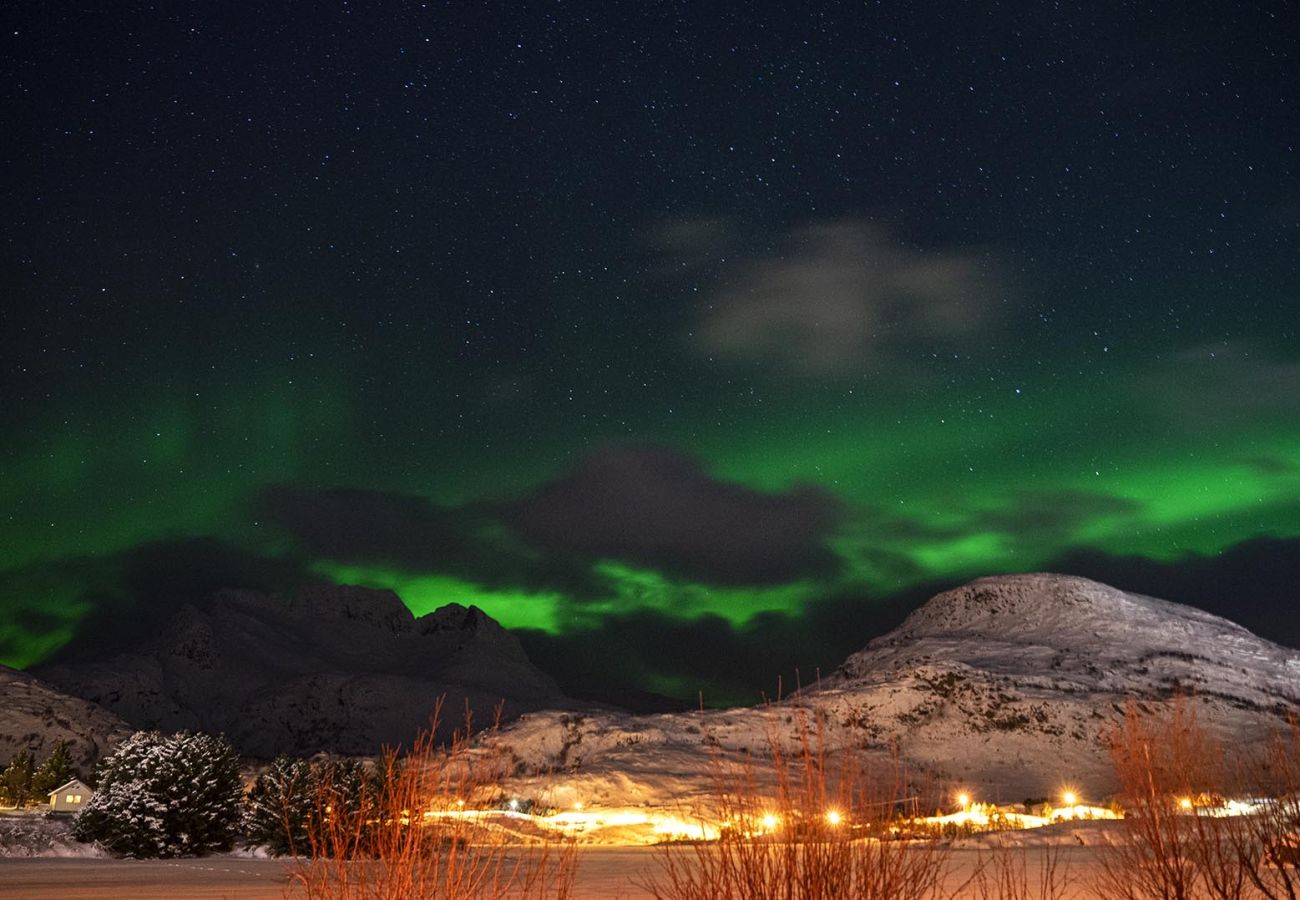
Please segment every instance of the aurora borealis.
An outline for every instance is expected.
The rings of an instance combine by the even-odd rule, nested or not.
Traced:
[[[722,4],[282,4],[245,17],[228,8],[48,3],[5,8],[0,424],[0,662],[19,667],[156,622],[167,610],[223,585],[282,590],[317,579],[394,588],[416,613],[450,601],[476,604],[521,635],[529,652],[568,688],[740,702],[837,663],[934,590],[985,574],[1053,568],[1204,607],[1294,646],[1300,560],[1300,172],[1300,67],[1288,4],[1202,4],[1177,11],[1117,2],[983,10],[897,2],[816,12],[779,3],[727,10]]]

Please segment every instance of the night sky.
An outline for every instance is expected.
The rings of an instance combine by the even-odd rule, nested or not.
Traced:
[[[60,653],[92,653],[223,585],[282,590],[319,580],[394,588],[417,614],[451,601],[476,604],[519,633],[532,657],[576,693],[644,691],[730,704],[826,671],[936,590],[982,575],[1048,568],[1198,605],[1300,646],[1300,21],[1294,3],[832,4],[616,3],[49,3],[4,4],[0,142],[0,661],[21,668]]]

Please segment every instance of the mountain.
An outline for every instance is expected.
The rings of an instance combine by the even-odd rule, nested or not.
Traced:
[[[515,638],[477,608],[450,604],[417,619],[393,592],[353,587],[313,586],[286,598],[245,591],[220,591],[203,603],[185,605],[150,638],[109,658],[39,666],[33,672],[63,691],[99,704],[137,727],[168,731],[186,729],[225,733],[243,754],[261,757],[324,751],[348,754],[373,754],[385,746],[408,743],[419,728],[427,727],[439,696],[446,696],[441,731],[461,725],[467,703],[477,724],[491,724],[498,703],[507,719],[527,710],[568,705],[555,683],[531,664]]]
[[[881,736],[893,738],[908,758],[977,782],[1023,784],[1044,794],[1057,788],[1062,779],[1109,787],[1109,762],[1098,739],[1118,718],[1130,698],[1156,709],[1179,695],[1188,697],[1202,727],[1238,742],[1262,737],[1300,712],[1300,653],[1268,642],[1231,622],[1191,607],[1129,593],[1081,578],[1039,574],[985,579],[939,595],[914,612],[900,627],[850,657],[827,684],[822,701],[879,723]]]
[[[102,755],[114,744],[129,735],[132,729],[118,717],[93,703],[65,694],[27,673],[0,666],[0,767],[4,767],[19,750],[27,749],[33,752],[39,764],[60,740],[68,741],[75,763],[88,775]]]
[[[611,714],[531,713],[494,739],[521,761],[517,791],[543,790],[590,805],[700,804],[711,792],[716,764],[767,756],[773,744],[796,752],[801,724],[820,720],[828,748],[859,748],[869,764],[889,766],[892,747],[913,770],[926,772],[938,787],[963,788],[982,798],[1008,800],[1055,795],[1066,783],[1094,798],[1114,790],[1105,740],[1131,698],[1147,711],[1167,709],[1175,696],[1184,695],[1202,727],[1239,745],[1265,738],[1300,713],[1300,652],[1277,646],[1224,619],[1178,604],[1127,593],[1086,579],[1047,574],[985,578],[935,597],[911,614],[898,629],[872,641],[817,687],[780,703],[758,708],[636,717]]]

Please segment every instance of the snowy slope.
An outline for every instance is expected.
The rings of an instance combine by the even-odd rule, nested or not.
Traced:
[[[1154,710],[1178,694],[1190,694],[1201,724],[1237,742],[1256,739],[1283,725],[1288,714],[1300,713],[1300,653],[1274,645],[1225,620],[1185,606],[1123,592],[1082,578],[1040,574],[982,579],[931,599],[893,632],[871,642],[817,688],[785,703],[764,708],[637,717],[605,714],[538,713],[528,715],[497,738],[520,761],[518,791],[549,792],[558,803],[697,807],[710,790],[710,761],[740,759],[746,751],[763,752],[771,740],[792,746],[798,723],[815,714],[824,717],[826,741],[834,747],[866,747],[882,765],[893,744],[910,764],[933,774],[937,785],[961,786],[989,799],[1015,800],[1053,794],[1066,784],[1098,797],[1113,789],[1103,737],[1119,720],[1129,697]]]
[[[0,767],[6,765],[15,754],[24,749],[32,750],[39,764],[59,740],[67,741],[77,764],[88,774],[97,760],[115,744],[130,734],[131,730],[121,719],[99,706],[63,693],[27,673],[0,666]]]

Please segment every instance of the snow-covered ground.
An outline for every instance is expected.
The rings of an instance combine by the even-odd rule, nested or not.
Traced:
[[[97,846],[76,841],[71,835],[72,815],[39,811],[1,811],[0,816],[0,858],[47,857],[101,857],[105,855]]]
[[[78,900],[145,897],[202,898],[238,897],[242,900],[296,897],[289,884],[291,863],[279,860],[244,859],[220,855],[201,859],[153,861],[102,859],[0,859],[0,897],[19,897],[29,900]],[[645,884],[660,871],[666,853],[689,861],[695,848],[680,845],[671,847],[586,847],[578,850],[573,900],[644,900],[653,896]],[[1099,846],[1108,840],[1106,823],[1091,823],[1091,828],[1043,829],[1035,832],[1035,841],[1006,859],[1023,867],[1032,888],[1044,862],[1053,854],[1071,887],[1065,896],[1071,900],[1097,896],[1091,886],[1099,871]],[[945,885],[949,893],[968,885],[957,897],[979,897],[976,887],[969,882],[977,867],[990,859],[992,837],[958,842],[948,855]]]

